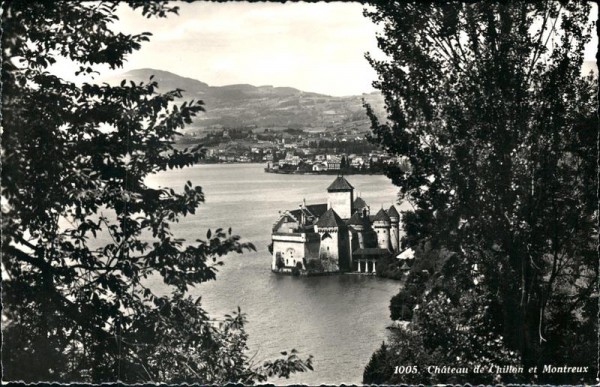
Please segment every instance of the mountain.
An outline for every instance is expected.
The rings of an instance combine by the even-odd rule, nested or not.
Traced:
[[[321,131],[336,132],[342,131],[353,134],[364,134],[370,130],[370,124],[363,106],[363,99],[371,105],[380,118],[386,117],[383,99],[379,91],[358,96],[337,97],[299,90],[291,87],[255,86],[247,84],[238,84],[223,86],[212,86],[198,80],[181,76],[167,71],[146,68],[133,70],[104,81],[116,85],[124,79],[136,82],[148,82],[151,75],[159,86],[159,91],[165,92],[179,88],[183,90],[183,100],[202,100],[205,104],[206,112],[198,116],[191,125],[187,126],[184,133],[194,135],[202,135],[208,131],[224,128],[255,127],[259,129],[282,130],[289,128],[317,132]],[[598,65],[593,61],[585,61],[582,67],[582,73],[586,75],[592,70],[598,75]]]
[[[121,75],[103,80],[111,84],[117,84],[124,79],[138,83],[149,81],[150,76],[154,75],[153,80],[157,81],[160,91],[164,92],[178,88],[183,90],[183,100],[203,100],[207,112],[195,118],[193,125],[187,126],[185,131],[190,134],[201,134],[205,131],[225,127],[247,127],[268,128],[274,130],[282,130],[287,128],[302,129],[311,131],[336,130],[349,130],[363,133],[369,130],[369,122],[362,104],[363,98],[373,106],[383,116],[383,99],[378,92],[358,96],[336,97],[310,92],[302,91],[291,87],[255,86],[247,84],[238,84],[223,86],[212,86],[195,79],[183,77],[167,71],[146,68],[129,71]]]
[[[183,77],[167,71],[145,68],[147,69],[136,69],[114,77],[107,79],[107,83],[117,83],[123,79],[131,80],[137,83],[142,82],[147,83],[150,77],[154,76],[153,80],[157,81],[159,85],[159,89],[163,91],[171,90],[177,88],[189,90],[191,92],[202,92],[208,90],[209,86],[205,83],[191,78]]]

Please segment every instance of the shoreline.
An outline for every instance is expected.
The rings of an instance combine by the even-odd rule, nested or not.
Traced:
[[[292,272],[291,270],[287,271],[283,271],[275,270],[271,269],[271,272],[276,275],[290,276],[299,277],[309,277],[326,276],[349,275],[356,275],[377,277],[376,273],[351,272],[343,272],[339,271],[331,272],[319,272],[301,271],[297,273]],[[397,280],[397,279],[379,276],[380,278],[384,278],[393,280]]]
[[[265,173],[281,174],[310,175],[342,175],[346,176],[353,175],[385,175],[384,172],[377,172],[367,171],[363,172],[357,171],[344,171],[340,170],[322,171],[288,171],[276,170],[264,168]]]

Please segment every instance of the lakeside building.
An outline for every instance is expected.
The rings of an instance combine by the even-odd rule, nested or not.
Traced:
[[[272,230],[272,263],[271,267],[274,272],[290,273],[295,271],[307,273],[331,273],[340,272],[375,273],[377,260],[398,254],[400,243],[400,216],[393,204],[388,210],[380,209],[375,215],[371,215],[370,206],[360,197],[354,198],[354,188],[343,176],[338,176],[327,189],[327,203],[308,205],[303,201],[298,209],[282,211]]]
[[[327,171],[327,164],[323,162],[315,162],[312,167],[312,170],[317,172],[326,171]]]
[[[339,170],[341,166],[341,160],[340,158],[336,156],[333,156],[327,159],[327,169],[330,170]]]

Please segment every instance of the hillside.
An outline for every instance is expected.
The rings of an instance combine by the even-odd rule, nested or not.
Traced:
[[[363,98],[373,106],[383,117],[383,100],[379,93],[364,94],[360,96],[336,97],[303,91],[289,87],[257,86],[241,84],[222,86],[212,86],[195,79],[183,77],[166,71],[151,69],[136,69],[105,81],[114,85],[125,79],[137,82],[147,82],[152,74],[159,85],[159,91],[166,91],[178,88],[184,90],[184,100],[200,99],[205,103],[206,113],[196,118],[193,124],[186,128],[186,133],[200,135],[205,131],[225,127],[242,127],[255,126],[259,128],[268,128],[276,130],[290,128],[304,129],[310,131],[322,131],[326,129],[357,131],[363,133],[369,130],[369,123],[362,105]]]
[[[302,91],[291,87],[255,86],[247,84],[239,84],[223,86],[212,86],[195,79],[183,77],[167,71],[146,68],[133,70],[104,81],[113,84],[117,84],[124,79],[140,82],[147,82],[152,74],[159,85],[159,91],[166,91],[178,88],[184,90],[184,100],[199,99],[204,101],[206,112],[195,119],[193,124],[186,127],[186,134],[200,136],[210,131],[222,128],[254,127],[261,129],[281,130],[290,128],[316,132],[327,130],[332,132],[345,131],[360,134],[369,132],[369,124],[363,105],[363,99],[373,106],[377,114],[383,118],[385,114],[383,99],[380,93],[375,92],[358,96],[337,97]],[[597,64],[592,61],[585,61],[582,67],[582,73],[587,75],[591,70],[598,74]]]

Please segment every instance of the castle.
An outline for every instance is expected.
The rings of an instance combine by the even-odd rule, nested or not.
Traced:
[[[272,270],[276,272],[296,272],[301,273],[342,272],[376,273],[376,260],[398,253],[400,246],[400,216],[393,204],[387,211],[382,208],[374,215],[370,215],[370,208],[361,197],[354,198],[354,188],[343,176],[338,176],[327,189],[328,194],[327,203],[322,204],[308,205],[304,202],[296,209],[282,212],[272,231]]]

